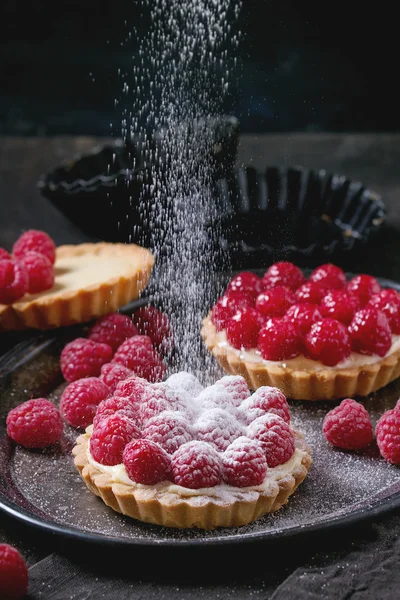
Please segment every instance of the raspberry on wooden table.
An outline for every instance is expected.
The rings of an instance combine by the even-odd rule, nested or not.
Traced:
[[[221,483],[222,477],[222,467],[220,455],[212,445],[202,441],[194,440],[184,444],[173,454],[171,462],[172,472],[174,482],[178,485],[192,489],[198,489],[202,488],[213,487]]]
[[[273,468],[288,461],[293,454],[295,449],[293,433],[288,423],[276,414],[268,413],[253,421],[247,428],[246,436],[261,443],[266,456],[268,467]]]
[[[253,421],[264,414],[271,413],[276,414],[289,424],[290,422],[290,412],[288,403],[284,394],[277,387],[263,386],[257,389],[251,396],[243,401],[239,407],[239,413],[244,423],[248,425]]]
[[[29,251],[20,258],[27,270],[29,283],[28,286],[28,293],[35,294],[45,291],[53,287],[55,274],[54,273],[54,267],[46,255],[40,253],[35,251]]]
[[[373,306],[368,306],[355,313],[355,315],[348,328],[350,336],[353,351],[363,354],[371,355],[376,354],[382,358],[389,350],[392,343],[391,331],[388,319],[384,313]]]
[[[258,441],[249,439],[243,435],[232,442],[225,451],[222,456],[222,469],[224,482],[235,487],[243,487],[260,485],[264,479],[268,468],[267,461],[263,447]]]
[[[20,600],[25,597],[28,591],[28,567],[23,557],[17,549],[8,544],[0,544],[0,598],[3,600]]]
[[[25,266],[22,262],[11,259],[2,259],[0,262],[0,304],[11,304],[21,299],[28,291],[29,280],[27,271]]]
[[[380,417],[376,425],[375,431],[377,444],[381,455],[389,462],[396,465],[400,465],[400,412],[398,404],[394,409],[388,410]]]
[[[219,408],[213,408],[203,412],[198,418],[194,424],[194,430],[196,439],[201,440],[213,445],[219,451],[224,451],[234,440],[244,434],[244,429],[237,419],[226,410]]]
[[[226,293],[228,296],[231,292],[238,291],[250,293],[253,297],[255,299],[257,295],[261,292],[262,288],[262,282],[260,278],[255,274],[251,272],[247,271],[241,272],[232,279],[226,289]]]
[[[193,397],[196,397],[204,389],[203,386],[197,378],[193,374],[186,372],[182,371],[171,375],[166,381],[169,386],[176,390],[182,390],[188,393]]]
[[[98,406],[109,394],[109,390],[105,384],[99,379],[95,377],[89,377],[71,382],[62,393],[60,401],[60,410],[63,417],[68,424],[76,428],[85,428],[92,423]]]
[[[360,309],[360,304],[357,296],[344,290],[331,290],[321,301],[320,310],[323,317],[328,317],[339,321],[347,325],[350,323],[356,311]]]
[[[400,296],[394,289],[385,289],[380,292],[372,296],[366,306],[374,306],[385,314],[388,319],[392,333],[398,335],[400,334]]]
[[[282,317],[292,305],[296,303],[296,298],[293,292],[289,288],[282,286],[277,286],[266,290],[260,294],[258,296],[256,300],[256,309],[260,311],[264,317]]]
[[[0,260],[10,260],[12,258],[10,254],[4,249],[0,247]]]
[[[117,350],[113,358],[112,362],[121,364],[131,370],[134,374],[151,382],[158,382],[162,380],[166,373],[166,367],[161,357],[152,344],[151,340],[148,336],[138,335],[130,338],[123,342]]]
[[[322,315],[319,306],[315,304],[304,302],[306,303],[300,303],[294,304],[289,308],[284,317],[286,320],[290,321],[298,327],[303,335],[306,334],[314,323],[322,319]]]
[[[234,348],[241,349],[250,349],[256,347],[260,329],[264,321],[263,317],[255,308],[247,307],[236,313],[229,321],[226,328],[226,336],[228,341]]]
[[[10,410],[6,418],[7,432],[8,436],[18,444],[28,448],[44,448],[53,445],[60,440],[63,430],[63,423],[61,415],[59,411],[53,403],[43,398],[29,400]]]
[[[262,279],[263,289],[268,289],[277,286],[285,286],[294,291],[305,282],[305,277],[301,270],[291,262],[283,261],[272,264],[267,270]]]
[[[149,419],[143,429],[142,434],[143,438],[153,441],[163,448],[167,453],[172,455],[181,445],[192,440],[193,436],[192,426],[182,413],[175,411],[165,411]]]
[[[343,289],[346,285],[347,281],[346,276],[343,270],[337,266],[331,263],[326,264],[322,265],[313,270],[309,277],[309,281],[318,283],[322,285],[326,288],[330,290],[335,289]]]
[[[166,353],[172,349],[174,341],[172,327],[169,319],[166,313],[153,306],[144,306],[135,311],[133,315],[134,322],[139,332],[143,335],[150,337],[154,346],[161,352]]]
[[[258,348],[262,357],[266,360],[278,361],[291,359],[299,355],[301,351],[301,339],[298,327],[293,323],[282,318],[273,318],[268,320],[264,327],[260,331],[258,339]]]
[[[123,453],[123,463],[130,479],[137,483],[145,485],[154,485],[158,483],[169,479],[171,471],[171,461],[170,457],[164,449],[156,443],[147,439],[138,439],[127,444]]]
[[[112,349],[115,352],[120,345],[127,339],[140,333],[132,321],[128,316],[118,313],[113,313],[104,316],[97,320],[91,328],[88,337],[95,342],[102,343],[109,345]]]
[[[365,306],[372,296],[379,293],[381,290],[380,286],[377,280],[372,276],[366,274],[358,275],[351,279],[347,285],[347,291],[355,295],[359,300],[361,308]]]
[[[320,283],[311,281],[307,281],[297,289],[295,293],[297,302],[302,303],[307,302],[318,305],[326,294],[328,290]]]
[[[87,377],[97,377],[100,373],[102,366],[111,361],[113,352],[109,345],[100,343],[84,338],[77,338],[69,343],[62,349],[60,360],[61,371],[66,381],[71,382]]]
[[[125,415],[129,419],[134,422],[137,427],[140,427],[140,420],[138,406],[133,403],[129,399],[116,396],[111,396],[101,401],[97,407],[95,415],[93,419],[93,424],[96,428],[100,421],[116,413]]]
[[[364,406],[352,399],[345,399],[340,404],[325,415],[323,422],[323,433],[327,441],[334,446],[347,450],[361,450],[370,444],[373,438],[372,424],[368,413]]]
[[[109,389],[112,394],[114,392],[119,382],[124,380],[131,376],[132,372],[126,367],[117,363],[105,363],[101,368],[99,379],[101,379]]]
[[[250,396],[250,391],[247,383],[243,376],[235,375],[226,375],[221,378],[215,382],[214,386],[221,386],[225,388],[228,392],[232,398],[236,407],[244,400]]]
[[[54,241],[48,234],[43,231],[31,229],[23,233],[13,245],[13,255],[17,258],[23,258],[27,252],[34,251],[45,255],[53,265],[55,261],[55,254],[56,246]]]
[[[240,294],[230,295],[225,295],[218,299],[218,300],[213,307],[211,313],[211,320],[219,332],[220,331],[226,328],[229,320],[239,311],[253,305],[255,301],[249,300],[248,296]]]
[[[307,357],[320,362],[328,366],[334,366],[348,357],[351,353],[351,346],[350,337],[347,329],[344,324],[334,319],[330,319],[326,318],[314,324],[304,339],[304,352]]]
[[[116,413],[102,420],[94,427],[90,440],[90,452],[93,459],[103,465],[113,466],[122,463],[123,459],[123,452],[127,444],[133,440],[141,437],[140,431],[132,421],[123,414]]]

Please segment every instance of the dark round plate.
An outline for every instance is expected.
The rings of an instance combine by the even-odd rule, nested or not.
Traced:
[[[400,506],[400,470],[379,457],[378,449],[374,445],[365,453],[346,453],[329,447],[322,436],[321,427],[323,417],[334,404],[293,402],[291,406],[292,418],[296,427],[302,430],[313,451],[313,463],[308,476],[285,507],[274,514],[268,515],[247,526],[235,529],[223,528],[208,532],[196,530],[177,530],[144,524],[115,513],[87,489],[74,466],[71,453],[77,431],[66,428],[64,439],[57,447],[46,451],[30,451],[13,445],[7,437],[5,430],[5,417],[10,408],[31,397],[51,396],[56,402],[64,386],[58,368],[59,352],[71,332],[61,331],[48,336],[41,336],[21,343],[0,361],[0,509],[27,523],[62,536],[99,544],[177,547],[194,546],[211,546],[259,541],[271,542],[304,537],[311,533],[357,522]],[[400,395],[400,379],[364,400],[374,423],[384,411],[394,405]],[[394,287],[400,291],[400,285],[383,279],[381,285]],[[221,373],[216,369],[214,378]]]

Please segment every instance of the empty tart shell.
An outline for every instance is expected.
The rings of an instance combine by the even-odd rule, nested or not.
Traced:
[[[228,497],[214,497],[203,492],[201,495],[185,495],[169,491],[158,486],[148,486],[115,482],[110,474],[101,470],[88,461],[88,448],[92,427],[91,425],[83,435],[79,436],[73,451],[75,464],[88,488],[103,500],[106,505],[118,512],[143,522],[177,528],[195,528],[210,530],[220,527],[236,527],[248,524],[268,513],[274,512],[287,503],[289,497],[306,477],[312,461],[309,448],[300,433],[294,431],[296,448],[292,461],[285,464],[293,467],[277,472],[281,467],[270,468],[269,473],[275,472],[275,476],[262,492],[252,488],[234,488],[237,493]]]
[[[288,399],[315,401],[322,400],[336,400],[348,397],[365,396],[385,386],[400,376],[400,349],[371,364],[366,364],[349,368],[324,368],[301,370],[296,370],[281,363],[274,364],[270,361],[251,362],[240,357],[240,352],[219,343],[216,329],[209,315],[203,320],[201,334],[205,344],[225,372],[229,374],[240,375],[244,377],[250,389],[255,390],[262,386],[272,386],[281,389]]]
[[[45,292],[33,295],[28,294],[20,301],[10,305],[0,304],[0,330],[47,329],[85,322],[117,310],[126,304],[138,298],[141,292],[148,284],[154,262],[154,258],[149,250],[133,244],[117,244],[101,242],[59,246],[56,250],[55,279],[53,287]]]

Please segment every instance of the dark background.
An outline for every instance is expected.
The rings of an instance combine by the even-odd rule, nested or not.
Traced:
[[[397,131],[400,126],[400,95],[397,90],[398,66],[397,27],[393,5],[387,1],[368,4],[355,1],[328,3],[314,0],[303,2],[296,0],[244,0],[237,25],[243,34],[238,53],[238,79],[223,109],[239,117],[243,132],[290,131]],[[0,7],[0,134],[19,135],[47,135],[64,134],[119,135],[121,116],[114,106],[114,99],[121,94],[122,82],[117,70],[130,71],[137,52],[136,34],[126,43],[127,34],[137,28],[139,38],[149,27],[148,0],[64,0],[60,1],[40,0],[30,3],[25,0],[3,0]]]

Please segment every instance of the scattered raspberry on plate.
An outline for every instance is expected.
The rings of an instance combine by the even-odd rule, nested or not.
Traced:
[[[334,446],[347,450],[360,450],[366,447],[372,442],[373,436],[372,424],[368,412],[363,405],[352,399],[345,399],[340,404],[325,415],[323,422],[323,433],[327,441]]]
[[[61,415],[59,411],[53,403],[43,398],[29,400],[10,410],[7,416],[6,422],[8,435],[14,442],[27,448],[45,448],[53,445],[60,440],[63,430],[63,423]]]
[[[134,322],[138,330],[142,335],[150,337],[151,340],[156,349],[165,354],[172,350],[174,342],[172,326],[166,313],[153,306],[148,305],[140,308],[134,312],[133,317]]]
[[[131,370],[134,374],[151,382],[158,382],[162,380],[166,373],[166,366],[161,356],[153,346],[150,337],[142,335],[136,335],[126,340],[118,348],[112,360],[113,363],[121,364]]]
[[[384,458],[389,462],[396,465],[400,465],[400,408],[398,404],[394,409],[388,410],[381,416],[376,425],[375,432],[378,447],[383,458]]]
[[[100,374],[102,366],[111,361],[113,352],[111,348],[108,344],[98,343],[92,340],[85,338],[76,338],[65,346],[61,352],[60,363],[61,371],[66,381],[71,382],[87,377],[96,377]]]
[[[118,313],[113,313],[100,318],[96,321],[89,331],[88,338],[94,341],[94,342],[106,344],[112,348],[114,353],[118,348],[126,339],[139,334],[139,331],[132,321],[128,316]]]
[[[26,596],[28,592],[28,567],[21,553],[15,548],[8,544],[0,544],[0,598],[7,600],[19,600]]]

